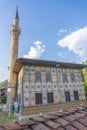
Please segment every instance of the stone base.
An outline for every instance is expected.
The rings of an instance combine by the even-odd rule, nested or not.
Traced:
[[[79,106],[83,103],[83,104],[87,104],[87,100],[83,100],[81,101],[68,102],[64,103],[59,104],[61,103],[55,104],[53,104],[41,105],[29,107],[24,107],[23,110],[22,115],[29,116],[29,115],[33,115],[42,113],[43,115],[43,113],[56,112],[58,111],[67,109],[72,108]]]

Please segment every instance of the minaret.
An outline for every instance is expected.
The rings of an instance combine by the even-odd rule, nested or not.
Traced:
[[[10,30],[11,34],[11,43],[10,58],[9,72],[8,81],[8,91],[7,89],[8,93],[12,94],[10,96],[11,103],[13,103],[15,101],[16,97],[16,88],[17,78],[17,74],[14,73],[13,70],[15,62],[18,57],[18,46],[19,36],[21,32],[21,30],[19,26],[19,19],[18,10],[18,6],[16,9],[16,13],[14,18],[13,25],[12,25]],[[9,95],[7,95],[7,103],[9,100]]]

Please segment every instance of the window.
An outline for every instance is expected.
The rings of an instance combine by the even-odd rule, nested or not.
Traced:
[[[75,82],[75,76],[72,72],[71,74],[71,81],[74,82]]]
[[[48,103],[53,103],[53,93],[49,92],[51,93],[47,93],[47,97]]]
[[[41,79],[41,75],[39,71],[38,70],[35,74],[35,81],[38,82],[39,81],[40,83]]]
[[[73,94],[74,92],[74,100],[79,100],[78,91],[74,91]]]
[[[67,82],[68,81],[67,78],[67,74],[65,73],[63,73],[63,82]]]
[[[35,94],[36,98],[35,97],[36,100],[36,104],[42,104],[42,93],[37,93]]]
[[[62,82],[63,80],[62,73],[61,71],[58,75],[58,81]]]
[[[65,92],[65,97],[66,101],[70,101],[70,92]]]
[[[47,82],[51,82],[51,74],[52,73],[48,72],[46,74],[46,80]]]

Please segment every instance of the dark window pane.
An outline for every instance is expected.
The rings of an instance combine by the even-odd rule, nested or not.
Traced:
[[[74,91],[74,100],[79,100],[78,91]]]
[[[42,104],[42,93],[36,93],[36,104]]]
[[[72,72],[71,74],[71,81],[74,82],[75,82],[75,76]]]
[[[48,104],[49,103],[53,103],[53,93],[47,93]]]
[[[63,73],[63,82],[68,82],[67,78],[67,74],[65,73]]]
[[[38,70],[35,74],[35,81],[38,82],[39,81],[40,83],[41,79],[41,75],[39,71]]]
[[[70,101],[70,93],[69,92],[65,92],[65,97],[66,101]]]
[[[48,72],[46,74],[46,80],[47,82],[51,81],[51,74],[52,73]]]

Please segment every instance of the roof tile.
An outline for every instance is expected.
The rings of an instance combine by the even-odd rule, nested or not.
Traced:
[[[73,117],[69,115],[70,116],[65,116],[62,118],[68,121],[72,121],[70,122],[74,121],[74,118]]]
[[[33,116],[33,117],[28,120],[29,119],[25,120],[19,121],[12,124],[9,124],[0,126],[0,130],[87,130],[87,109],[84,105],[83,110],[82,107],[79,107],[63,111],[64,112],[61,112],[57,113],[59,112],[52,114],[44,115],[36,117]]]
[[[30,119],[31,120],[24,120],[17,122],[20,126],[31,125],[38,123],[34,121]]]
[[[24,128],[26,129],[21,129],[24,130],[33,130],[29,128]]]
[[[56,130],[66,130],[64,128],[60,127]]]
[[[23,128],[21,127],[16,123],[12,123],[14,124],[10,124],[4,125],[5,130],[21,130]]]
[[[87,121],[83,119],[79,119],[78,121],[82,124],[87,127]]]
[[[38,123],[40,124],[32,125],[32,129],[35,130],[51,130],[43,124],[42,123]]]
[[[56,129],[61,125],[57,123],[50,120],[46,122],[45,123],[45,124],[54,129]]]
[[[54,121],[57,122],[61,124],[63,126],[68,125],[70,123],[62,118],[59,118]]]
[[[32,118],[34,121],[43,122],[47,120],[42,117],[33,117]]]
[[[72,125],[78,129],[81,130],[87,130],[87,128],[83,125],[77,121],[73,121],[75,122],[72,122]]]
[[[0,130],[5,130],[3,126],[0,126]]]
[[[84,119],[85,120],[87,121],[87,116],[85,116]]]
[[[68,126],[65,126],[66,130],[79,130],[74,127],[75,126],[70,125],[66,125]]]
[[[87,115],[87,112],[85,110],[82,110],[78,112],[86,115]]]
[[[42,116],[46,119],[57,119],[59,117],[55,115],[56,116],[52,115],[44,115],[46,116]]]

